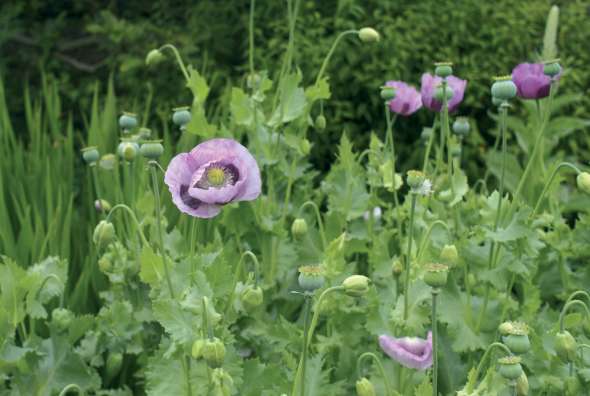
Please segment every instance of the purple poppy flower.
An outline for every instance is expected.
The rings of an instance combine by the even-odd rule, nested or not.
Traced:
[[[544,74],[544,66],[540,63],[530,64],[532,63],[521,63],[512,70],[512,79],[516,86],[518,96],[524,99],[539,99],[547,97],[549,95],[551,82],[551,78]],[[559,79],[561,72],[554,78]]]
[[[208,218],[216,216],[220,211],[222,206],[230,202],[256,199],[261,191],[261,182],[260,171],[256,161],[246,148],[236,141],[229,139],[211,139],[198,145],[189,152],[179,154],[172,159],[166,171],[164,182],[168,185],[174,203],[180,211],[195,217]]]
[[[389,356],[397,361],[405,367],[416,369],[423,370],[431,366],[433,362],[432,334],[429,330],[426,340],[420,338],[410,337],[395,338],[395,337],[384,335],[379,336],[379,344],[383,351]]]
[[[401,81],[388,81],[385,85],[389,87],[393,87],[395,90],[395,98],[389,101],[389,107],[392,112],[405,116],[411,115],[422,107],[421,97],[418,91],[413,87]]]
[[[436,88],[442,83],[442,79],[443,78],[426,73],[422,75],[421,82],[421,93],[423,105],[433,111],[441,111],[443,104],[434,98]],[[454,76],[448,76],[447,81],[449,86],[453,92],[453,97],[448,102],[448,106],[449,112],[453,112],[459,105],[462,102],[467,83],[467,81],[458,78]]]

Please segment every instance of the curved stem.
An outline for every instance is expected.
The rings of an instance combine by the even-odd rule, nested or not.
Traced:
[[[363,359],[370,358],[375,362],[383,379],[385,386],[386,396],[392,395],[392,389],[385,371],[383,366],[378,356],[371,352],[366,352],[361,354],[357,360],[357,376],[360,378],[362,375],[362,363]]]
[[[437,343],[438,339],[437,312],[437,298],[439,291],[438,289],[432,289],[432,337],[433,359],[432,383],[433,387],[433,396],[438,396],[438,356]]]
[[[185,379],[187,388],[187,396],[192,396],[192,386],[190,376],[190,358],[186,355],[183,359],[181,356],[180,360],[183,371],[185,375]]]
[[[243,271],[243,264],[245,257],[250,257],[254,265],[254,277],[255,285],[257,285],[259,278],[259,262],[255,254],[249,250],[244,252],[243,252],[237,265],[235,271],[232,286],[228,300],[225,310],[226,316],[231,306],[232,302],[235,292],[235,289],[238,282]]]
[[[449,234],[449,236],[451,235],[450,230],[447,224],[442,220],[437,220],[433,222],[432,222],[428,228],[425,234],[422,238],[419,249],[418,249],[416,261],[419,263],[425,250],[429,240],[431,234],[433,230],[436,225],[440,225],[444,227],[446,229]]]
[[[472,392],[476,382],[487,360],[494,348],[498,348],[503,350],[508,355],[512,355],[512,353],[508,347],[503,344],[499,342],[495,342],[490,344],[484,353],[477,367],[475,374],[472,378],[472,381],[467,384],[466,389],[467,393]]]
[[[410,193],[412,196],[411,201],[410,220],[409,224],[408,241],[406,257],[406,261],[404,278],[404,310],[403,317],[405,321],[408,317],[409,309],[409,298],[408,294],[409,290],[409,279],[411,263],[411,253],[413,237],[414,218],[417,196],[418,195],[414,193]]]
[[[144,234],[141,226],[133,210],[128,206],[124,204],[117,204],[110,210],[106,218],[106,221],[109,222],[114,212],[118,209],[124,209],[131,217],[136,226],[143,244],[148,245],[149,245],[149,243],[146,238]]]
[[[354,34],[358,34],[358,30],[347,30],[340,33],[335,40],[332,45],[332,46],[324,60],[316,78],[315,85],[319,83],[334,52],[340,41],[347,35]]]
[[[79,385],[75,384],[72,383],[63,388],[61,392],[60,391],[59,396],[66,396],[68,391],[75,390],[77,391],[79,395],[85,395],[85,393]]]
[[[565,303],[566,304],[575,299],[579,296],[584,296],[588,300],[588,304],[590,304],[590,293],[587,292],[583,290],[578,290],[572,293],[571,293]]]
[[[308,200],[301,205],[298,212],[298,217],[300,217],[302,213],[307,206],[312,206],[314,210],[316,217],[316,221],[318,225],[320,231],[320,235],[322,242],[323,249],[325,250],[327,246],[327,244],[324,227],[322,218],[318,207],[316,203],[312,201]]]
[[[164,49],[168,49],[172,51],[174,54],[181,70],[187,82],[190,82],[190,77],[185,66],[181,56],[179,52],[175,46],[171,44],[165,44],[159,48],[159,51],[163,51]]]
[[[170,296],[174,299],[175,297],[170,276],[168,264],[167,257],[164,246],[163,233],[161,222],[162,222],[161,214],[160,199],[158,183],[157,178],[156,167],[152,165],[150,168],[151,170],[153,191],[155,200],[156,221],[157,229],[159,240],[160,253],[162,257],[165,275],[167,283],[169,290]],[[150,161],[151,163],[156,161]]]
[[[291,165],[289,170],[289,174],[287,182],[287,187],[284,200],[283,207],[280,224],[283,225],[287,215],[290,200],[292,192],[294,175],[297,161],[297,158],[294,156],[291,162]]]
[[[590,319],[590,311],[585,303],[579,300],[573,300],[565,304],[560,313],[559,318],[559,328],[562,333],[565,329],[565,325],[564,320],[568,310],[574,305],[578,305],[583,308],[587,319]]]
[[[581,173],[581,170],[573,164],[566,162],[562,162],[556,166],[551,175],[548,181],[546,182],[543,190],[539,197],[532,213],[530,214],[529,219],[533,217],[537,212],[540,207],[541,203],[542,202],[552,183],[561,168],[567,167],[572,169],[577,172],[577,174]]]

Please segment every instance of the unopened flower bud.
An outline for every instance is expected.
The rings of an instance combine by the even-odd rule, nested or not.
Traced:
[[[74,318],[74,314],[70,310],[63,308],[57,308],[52,311],[51,318],[52,322],[60,333],[68,329],[71,323]]]
[[[110,352],[108,355],[105,366],[105,375],[107,382],[110,382],[119,372],[122,366],[123,360],[123,354],[119,352]]]
[[[297,218],[293,221],[291,229],[292,235],[296,238],[300,238],[306,235],[308,231],[308,227],[305,219],[303,218]]]
[[[111,153],[102,156],[99,162],[99,165],[102,169],[107,170],[112,170],[114,169],[117,162],[117,159],[115,155]]]
[[[370,27],[364,27],[359,30],[358,35],[359,39],[363,42],[367,43],[372,42],[377,42],[380,40],[380,36],[378,32],[374,29]]]
[[[139,150],[138,144],[132,141],[127,140],[123,140],[119,145],[117,151],[119,156],[124,160],[129,162],[133,161],[136,157]]]
[[[361,275],[353,275],[346,278],[342,283],[344,290],[347,295],[355,297],[359,297],[367,293],[369,288],[370,279],[365,276]]]
[[[434,263],[427,266],[423,278],[425,283],[433,288],[439,288],[445,286],[447,282],[448,274],[448,266],[443,264],[438,264]]]
[[[557,332],[555,340],[555,348],[558,356],[565,362],[570,362],[574,361],[576,357],[577,343],[575,339],[569,331],[565,330],[562,332]]]
[[[461,137],[466,137],[469,133],[470,129],[470,125],[468,119],[465,117],[457,117],[457,118],[453,124],[452,127],[453,132],[457,135]]]
[[[211,378],[211,382],[213,387],[211,395],[214,396],[230,396],[232,393],[233,379],[230,374],[221,368],[217,368],[212,371]]]
[[[191,354],[194,359],[199,359],[203,357],[203,349],[205,344],[205,340],[203,339],[198,339],[192,344]]]
[[[520,377],[523,372],[521,364],[521,358],[517,356],[508,356],[498,359],[499,367],[499,372],[505,379],[510,380],[516,380]]]
[[[93,242],[98,246],[99,250],[106,246],[115,240],[115,235],[116,237],[115,230],[113,224],[105,220],[101,220],[96,227],[93,234]]]
[[[387,102],[394,99],[396,94],[395,90],[393,87],[389,86],[383,86],[385,87],[381,87],[380,95],[382,99],[386,101]]]
[[[97,212],[102,213],[106,213],[110,212],[111,208],[111,204],[107,201],[103,199],[96,199],[94,203],[95,208]]]
[[[586,172],[581,172],[577,177],[576,182],[577,180],[577,185],[580,190],[588,194],[590,194],[590,173]]]
[[[81,150],[84,161],[88,164],[92,166],[96,164],[100,157],[99,151],[98,151],[97,147],[91,146],[92,147],[87,147]]]
[[[318,266],[303,266],[299,268],[299,273],[298,282],[300,287],[305,291],[312,292],[322,287],[324,284],[325,278],[324,280],[323,270]]]
[[[395,259],[392,264],[392,272],[394,276],[397,276],[401,274],[403,270],[403,265],[400,259]]]
[[[442,102],[443,102],[445,93],[446,95],[446,100],[448,101],[453,98],[454,93],[453,89],[448,85],[446,85],[446,88],[441,84],[436,87],[434,96],[437,101]]]
[[[442,78],[445,78],[453,74],[452,66],[452,62],[438,62],[440,63],[435,63],[435,75]]]
[[[365,377],[362,378],[356,382],[356,390],[357,396],[376,396],[376,392],[374,387],[372,383]]]
[[[191,119],[191,114],[188,107],[184,106],[186,107],[181,107],[173,109],[173,114],[172,119],[174,124],[178,126],[182,127],[189,123]]]
[[[527,396],[529,391],[529,385],[527,376],[523,371],[522,373],[517,380],[516,383],[517,396]]]
[[[511,334],[513,327],[513,322],[507,321],[508,322],[504,322],[499,325],[498,330],[499,331],[501,335],[506,335]]]
[[[561,67],[559,63],[559,59],[555,59],[550,61],[544,62],[544,66],[543,70],[544,74],[548,76],[553,77],[557,75],[561,72]]]
[[[261,288],[257,286],[248,285],[242,292],[240,298],[242,304],[244,308],[248,311],[252,311],[263,303],[263,292]]]
[[[458,262],[459,257],[457,249],[455,245],[451,244],[452,245],[444,245],[440,253],[440,260],[444,263],[452,267],[456,265]]]
[[[491,87],[491,93],[493,97],[500,99],[503,101],[509,100],[515,97],[517,93],[517,88],[510,76],[504,76],[500,77],[497,77]]]
[[[147,66],[154,65],[162,61],[164,57],[163,53],[158,49],[151,49],[153,50],[149,51],[147,55],[146,54],[145,62]]]
[[[419,189],[423,184],[426,179],[426,177],[424,173],[420,171],[416,170],[411,170],[407,172],[407,176],[406,181],[410,188],[414,189]]]
[[[98,264],[100,271],[106,274],[112,270],[113,266],[110,258],[106,256],[102,256],[98,261]]]
[[[223,343],[217,338],[214,338],[205,340],[202,350],[202,355],[208,366],[212,368],[216,368],[220,367],[223,363],[225,356],[225,347]]]
[[[317,116],[314,123],[316,129],[321,131],[325,129],[326,125],[326,119],[323,114],[321,114]]]
[[[144,142],[141,146],[140,151],[143,156],[148,159],[155,160],[159,158],[163,154],[164,150],[161,140],[153,140]]]
[[[308,155],[310,152],[311,148],[311,144],[309,140],[305,138],[301,140],[300,147],[301,151],[303,155]]]
[[[123,130],[127,131],[136,127],[138,123],[136,114],[127,112],[124,112],[119,118],[119,125]]]
[[[256,73],[254,73],[248,75],[246,81],[248,88],[252,89],[256,89],[260,86],[261,78],[260,74]]]

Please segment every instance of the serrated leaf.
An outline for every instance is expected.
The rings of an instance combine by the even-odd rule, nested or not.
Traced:
[[[277,107],[274,111],[269,123],[270,126],[276,126],[293,120],[304,114],[306,103],[306,98],[304,90],[299,85],[302,79],[301,73],[294,73],[285,76],[281,82],[279,103]]]
[[[149,284],[154,287],[158,286],[165,277],[163,260],[160,256],[156,254],[150,246],[145,245],[142,249],[140,255],[140,269],[139,276],[142,281]]]

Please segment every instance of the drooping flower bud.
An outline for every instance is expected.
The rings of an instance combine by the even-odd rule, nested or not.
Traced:
[[[357,381],[356,382],[356,390],[357,396],[376,396],[376,392],[374,387],[372,383],[365,377],[364,377]]]
[[[123,354],[119,352],[109,352],[105,366],[105,379],[109,382],[118,374],[122,366],[123,360]]]
[[[459,257],[457,249],[455,245],[453,244],[449,245],[445,244],[447,245],[444,245],[440,253],[440,260],[451,267],[453,267],[457,264]]]
[[[153,49],[146,54],[145,62],[147,66],[149,66],[154,65],[160,62],[164,59],[164,56],[162,52],[158,49]]]
[[[523,371],[519,378],[517,379],[516,384],[517,396],[527,396],[529,391],[529,385],[527,376]]]
[[[442,83],[436,87],[435,91],[434,98],[440,102],[443,102],[445,93],[446,95],[446,100],[449,101],[451,100],[454,94],[454,92],[452,88],[448,85],[444,88]]]
[[[299,268],[299,274],[298,281],[299,285],[303,290],[308,292],[312,292],[319,288],[323,287],[325,279],[324,280],[323,270],[318,266],[303,266]]]
[[[93,234],[93,242],[98,246],[99,250],[106,246],[115,240],[115,236],[116,236],[114,227],[112,223],[105,220],[101,220],[96,227]]]
[[[51,320],[52,318],[52,324],[54,324],[56,328],[60,333],[68,329],[71,323],[74,318],[74,314],[70,310],[63,308],[57,308],[52,311]]]
[[[221,368],[217,368],[212,371],[211,377],[211,381],[213,388],[211,395],[214,396],[230,396],[232,393],[233,379],[230,374]]]
[[[111,204],[107,201],[103,199],[96,199],[94,203],[95,208],[97,212],[102,213],[106,213],[110,212],[111,208]]]
[[[397,276],[401,274],[403,270],[403,265],[400,259],[395,259],[392,264],[392,272],[394,276]]]
[[[546,75],[550,77],[554,77],[560,74],[561,70],[561,67],[558,59],[548,61],[544,62],[543,67],[543,73]]]
[[[151,141],[145,141],[141,146],[140,151],[143,156],[148,159],[155,160],[159,158],[163,154],[164,150],[161,140],[153,140]]]
[[[435,63],[435,75],[442,78],[445,78],[453,74],[452,65],[454,65],[450,62],[437,62],[439,63]]]
[[[91,166],[94,166],[99,159],[100,155],[98,150],[96,146],[92,146],[90,147],[86,147],[81,150],[84,161]]]
[[[574,361],[576,357],[577,343],[575,339],[569,331],[565,330],[562,332],[557,332],[555,340],[555,348],[558,356],[565,362],[569,362]]]
[[[107,170],[112,170],[114,169],[116,164],[117,164],[117,159],[115,155],[111,153],[109,153],[102,156],[99,162],[99,165],[102,169]]]
[[[213,368],[217,368],[222,366],[225,356],[225,347],[223,343],[218,338],[206,339],[202,348],[202,355],[209,367]]]
[[[499,372],[505,379],[510,380],[516,380],[520,377],[523,372],[521,364],[521,358],[517,356],[506,356],[498,359],[499,367]]]
[[[135,159],[139,150],[139,146],[136,142],[126,139],[122,140],[118,147],[117,152],[120,158],[126,161],[131,162]]]
[[[367,293],[369,289],[370,279],[365,276],[361,275],[353,275],[346,278],[342,283],[344,290],[347,295],[355,297],[359,297]]]
[[[203,339],[199,339],[195,340],[192,346],[191,353],[192,357],[195,359],[199,359],[203,357],[203,349],[205,344],[205,340]]]
[[[378,32],[374,29],[370,27],[364,27],[359,30],[358,35],[359,39],[363,42],[367,43],[372,42],[377,42],[380,40],[380,36]]]
[[[467,117],[457,117],[457,118],[453,124],[452,127],[453,132],[457,135],[461,137],[465,137],[469,134],[470,130],[470,125]]]
[[[263,303],[263,292],[260,287],[251,285],[247,285],[242,292],[240,298],[243,307],[248,311],[252,311]]]
[[[416,170],[411,170],[407,172],[407,176],[406,181],[410,188],[414,189],[419,189],[422,185],[426,179],[426,177],[424,173],[420,171]]]
[[[124,112],[119,118],[119,125],[123,130],[127,132],[131,129],[132,129],[136,127],[138,123],[136,114],[127,112]]]
[[[512,77],[509,75],[507,76],[496,77],[494,82],[491,87],[491,92],[492,96],[499,99],[503,101],[509,100],[515,97],[517,93],[517,88],[513,81],[512,82]]]
[[[439,288],[445,286],[447,282],[448,272],[448,266],[443,264],[438,264],[434,263],[426,266],[425,271],[423,278],[424,282],[428,285],[433,288]]]
[[[172,119],[174,124],[182,128],[183,127],[190,122],[191,118],[191,114],[189,110],[190,108],[186,106],[184,107],[180,107],[173,109],[173,114]]]
[[[577,185],[580,190],[588,194],[590,194],[590,173],[586,172],[581,172],[577,177],[576,182],[577,180]]]
[[[390,86],[382,86],[381,89],[380,94],[381,98],[387,102],[395,98],[396,94],[396,92],[394,88]]]
[[[504,343],[513,353],[518,354],[523,354],[529,351],[531,346],[530,341],[528,335],[528,327],[525,323],[517,322],[513,322],[511,327],[507,329],[507,334],[503,338]]]
[[[291,230],[293,236],[298,239],[306,235],[308,231],[308,227],[306,222],[304,218],[297,218],[293,221],[292,225]]]
[[[321,131],[325,129],[326,127],[326,119],[323,114],[321,114],[317,116],[314,123],[316,129]]]
[[[305,138],[301,140],[300,144],[300,148],[303,155],[308,155],[310,152],[311,148],[311,144],[309,140]]]

